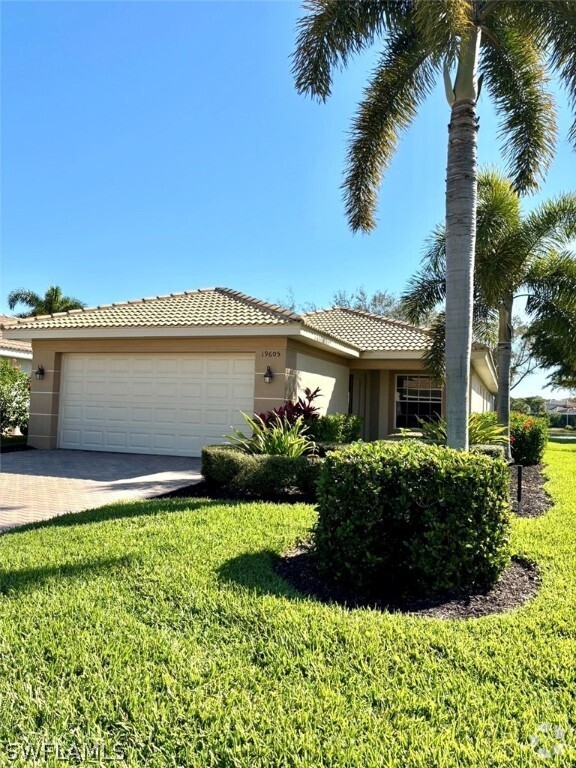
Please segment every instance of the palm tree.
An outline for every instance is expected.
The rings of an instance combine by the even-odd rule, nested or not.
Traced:
[[[534,189],[552,159],[556,135],[554,100],[548,86],[548,71],[556,72],[568,91],[573,107],[576,103],[576,4],[571,0],[431,0],[306,0],[307,12],[300,21],[293,66],[297,90],[325,101],[331,93],[333,71],[345,66],[349,59],[381,39],[382,51],[353,123],[343,186],[348,220],[353,231],[371,231],[375,226],[374,214],[380,181],[393,156],[401,133],[406,130],[439,77],[443,75],[451,113],[449,128],[446,197],[446,358],[448,445],[466,449],[470,351],[472,332],[473,276],[477,182],[476,155],[478,123],[475,103],[483,80],[501,120],[504,153],[515,189],[520,192]],[[576,143],[576,121],[570,137]]]
[[[22,318],[50,314],[83,308],[87,305],[76,298],[62,295],[62,289],[58,286],[50,286],[46,291],[43,297],[33,291],[21,288],[11,291],[8,297],[8,306],[11,311],[19,304],[23,304],[29,307],[29,311],[20,313],[17,316]]]
[[[576,235],[576,194],[566,194],[543,203],[528,215],[522,218],[519,198],[509,179],[494,171],[486,171],[479,174],[475,271],[474,328],[479,339],[490,344],[497,340],[498,358],[498,421],[508,428],[510,408],[510,385],[514,300],[521,295],[527,299],[526,311],[530,319],[525,333],[529,340],[538,328],[546,327],[550,332],[552,323],[559,334],[561,326],[560,315],[576,313],[576,258],[568,249],[572,238]],[[418,323],[446,297],[446,239],[444,227],[436,227],[423,258],[421,271],[412,279],[402,297],[403,308],[409,320]],[[426,358],[428,367],[436,377],[440,376],[443,366],[445,321],[441,313],[431,327],[433,342]],[[539,360],[549,367],[561,365],[562,359],[538,354]]]
[[[555,368],[548,378],[550,386],[576,390],[576,347],[574,341],[576,337],[576,310],[551,303],[543,307],[537,321],[532,324],[528,332],[534,358],[545,368]]]

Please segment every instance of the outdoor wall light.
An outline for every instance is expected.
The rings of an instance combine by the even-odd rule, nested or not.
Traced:
[[[37,369],[35,373],[35,379],[40,380],[44,379],[45,374],[45,370],[42,364],[39,364]]]
[[[268,365],[264,374],[264,382],[268,384],[272,381],[273,377],[273,373],[269,365]]]

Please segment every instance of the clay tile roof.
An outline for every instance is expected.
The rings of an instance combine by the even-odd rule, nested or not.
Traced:
[[[166,327],[282,325],[301,322],[300,316],[281,307],[257,300],[239,292],[223,288],[208,288],[156,297],[148,298],[18,320],[11,326],[15,329],[67,329],[129,327]]]
[[[337,338],[364,351],[423,351],[429,346],[429,334],[427,330],[401,321],[349,308],[335,307],[331,309],[313,312],[303,315],[304,324],[310,328]]]
[[[32,354],[32,349],[31,344],[25,341],[9,339],[4,338],[2,333],[0,330],[0,348],[3,350],[7,350],[16,353],[22,352]],[[0,315],[0,325],[5,327],[14,326],[18,318],[9,317],[11,316]]]

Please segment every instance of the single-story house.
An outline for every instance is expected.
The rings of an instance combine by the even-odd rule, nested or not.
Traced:
[[[25,373],[30,375],[32,367],[32,346],[30,342],[25,340],[19,340],[6,338],[0,329],[0,358],[8,359],[12,361]],[[17,319],[10,316],[0,315],[0,327],[5,327],[7,328],[15,323]]]
[[[34,372],[41,366],[45,377],[32,379],[29,444],[38,448],[59,448],[198,456],[204,444],[221,442],[232,426],[245,426],[240,412],[263,412],[311,388],[320,387],[322,413],[351,412],[364,417],[364,439],[381,439],[401,427],[418,426],[417,418],[443,413],[443,394],[424,371],[422,357],[430,338],[427,331],[409,324],[346,308],[334,308],[300,315],[229,289],[215,287],[20,320],[5,330],[8,337],[32,339]],[[497,376],[488,348],[475,344],[472,351],[471,406],[473,411],[493,410]]]

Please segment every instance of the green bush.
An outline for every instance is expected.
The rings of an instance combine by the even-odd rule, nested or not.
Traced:
[[[509,473],[505,463],[485,456],[412,441],[380,442],[350,445],[345,450],[329,454],[322,465],[317,486],[318,518],[314,531],[315,551],[319,568],[337,581],[382,597],[403,594],[430,594],[492,582],[498,577],[508,560],[509,508]]]
[[[362,417],[350,414],[335,413],[322,416],[309,424],[311,438],[318,442],[343,444],[353,442],[360,439],[362,424]]]
[[[311,499],[315,497],[315,485],[323,459],[316,457],[300,456],[294,457],[277,455],[249,454],[229,444],[219,446],[206,446],[202,451],[202,474],[208,486],[232,497],[247,497],[256,499],[271,500],[281,499],[298,491]]]
[[[510,418],[510,439],[512,456],[515,462],[526,466],[538,464],[542,461],[543,455],[548,439],[548,419],[544,417],[532,417],[520,412],[512,412]]]
[[[316,455],[320,457],[325,457],[329,451],[341,450],[349,446],[351,443],[343,443],[321,442],[316,442]]]
[[[0,358],[0,433],[11,427],[19,427],[23,433],[27,432],[29,417],[30,395],[30,380],[28,375],[21,371],[15,360],[11,361],[5,358]]]
[[[308,428],[304,423],[301,415],[292,422],[276,414],[272,414],[266,421],[262,416],[256,415],[251,417],[246,414],[241,414],[252,431],[252,436],[247,436],[238,429],[234,429],[234,434],[225,436],[230,442],[243,452],[251,454],[262,454],[278,456],[298,457],[315,452],[315,443],[307,437]]]
[[[506,456],[504,446],[500,445],[488,444],[478,444],[470,446],[470,451],[473,452],[478,453],[495,458],[505,460]]]
[[[497,419],[497,414],[491,410],[487,412],[470,414],[468,425],[469,435],[469,443],[474,445],[487,444],[506,444],[508,441],[505,428],[498,424]],[[445,443],[447,438],[447,428],[445,418],[438,421],[421,421],[424,436],[439,443]]]

